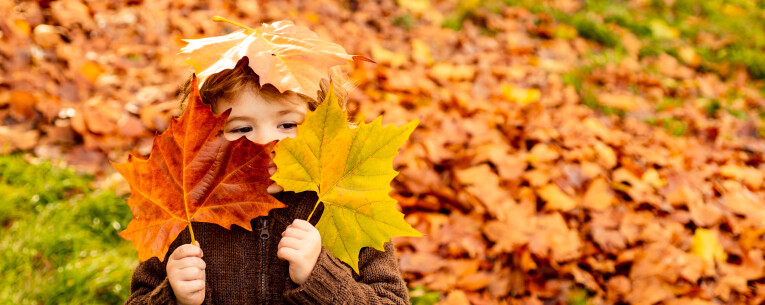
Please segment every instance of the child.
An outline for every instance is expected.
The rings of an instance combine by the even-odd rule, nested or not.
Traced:
[[[235,304],[409,304],[407,288],[399,273],[394,246],[389,242],[385,243],[384,252],[368,247],[361,250],[358,275],[348,265],[333,257],[321,244],[321,238],[315,226],[324,208],[319,206],[310,221],[303,220],[309,215],[317,198],[314,192],[295,193],[285,192],[275,184],[267,188],[270,193],[289,207],[271,210],[269,214],[252,220],[253,233],[235,225],[229,230],[215,224],[193,222],[197,245],[191,245],[188,228],[183,231],[171,245],[163,262],[154,257],[139,264],[132,277],[131,295],[125,304]],[[263,144],[274,140],[297,136],[297,127],[304,119],[308,109],[315,109],[316,101],[290,91],[280,93],[270,83],[260,87],[258,77],[248,65],[248,57],[243,57],[234,68],[222,71],[207,78],[200,91],[203,101],[212,105],[213,112],[220,113],[231,107],[231,114],[224,128],[224,137],[231,141],[245,135],[251,141]],[[328,84],[323,82],[318,101],[326,92]],[[269,170],[272,175],[276,169],[273,163]]]

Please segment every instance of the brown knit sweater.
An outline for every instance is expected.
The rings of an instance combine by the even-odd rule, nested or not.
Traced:
[[[309,215],[317,198],[314,192],[295,193],[291,192],[282,192],[273,195],[289,207],[274,209],[266,216],[252,219],[252,232],[235,225],[229,230],[215,224],[192,222],[195,237],[201,244],[206,265],[206,296],[203,304],[409,304],[408,290],[399,272],[394,248],[390,241],[384,244],[385,252],[368,247],[361,249],[358,275],[351,267],[334,257],[323,246],[315,266],[305,283],[298,285],[289,278],[289,263],[278,258],[276,253],[281,234],[295,218],[305,219]],[[140,263],[133,274],[131,285],[131,295],[125,304],[176,304],[175,297],[166,275],[166,264],[171,253],[179,246],[190,242],[190,235],[187,227],[171,245],[163,262],[156,257]],[[320,205],[309,222],[315,225],[324,209]]]

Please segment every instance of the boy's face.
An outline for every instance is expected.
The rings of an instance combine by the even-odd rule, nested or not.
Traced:
[[[297,126],[304,121],[307,110],[307,104],[295,95],[264,96],[250,88],[243,90],[232,98],[227,100],[221,100],[213,105],[213,111],[218,114],[230,108],[232,109],[229,117],[224,128],[224,137],[231,142],[243,136],[256,143],[263,144],[276,140],[280,140],[286,137],[295,137],[297,133]]]

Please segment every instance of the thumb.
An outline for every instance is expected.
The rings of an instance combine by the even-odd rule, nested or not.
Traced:
[[[203,257],[203,252],[201,248],[201,245],[198,240],[195,240],[193,244],[194,245],[200,248],[200,257]]]

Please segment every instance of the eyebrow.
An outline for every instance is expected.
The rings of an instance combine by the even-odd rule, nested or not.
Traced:
[[[306,115],[302,113],[291,109],[286,109],[278,112],[279,115],[283,115],[291,113],[294,113],[299,114],[304,117]]]
[[[237,116],[233,117],[229,117],[228,121],[226,122],[228,123],[239,120],[246,121],[248,120],[248,117],[244,116]]]
[[[306,115],[302,113],[294,110],[288,109],[284,110],[282,110],[276,113],[281,116],[292,113],[298,114],[302,116],[303,118]],[[236,116],[232,117],[229,117],[227,124],[238,120],[244,121],[248,121],[251,117],[243,116]]]

